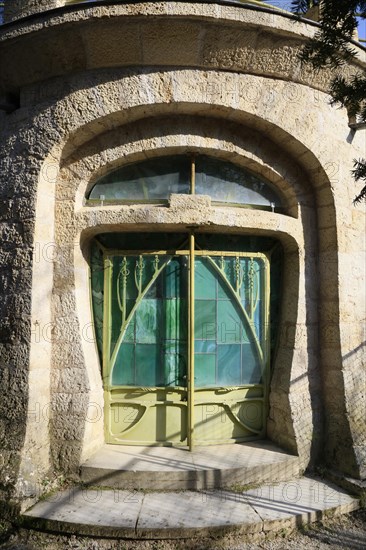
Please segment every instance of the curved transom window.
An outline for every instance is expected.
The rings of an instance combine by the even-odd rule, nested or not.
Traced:
[[[165,157],[159,157],[124,166],[102,177],[96,182],[87,196],[88,204],[102,203],[161,202],[167,201],[172,193],[206,195],[210,196],[213,202],[227,204],[249,206],[259,208],[278,209],[283,205],[276,191],[268,181],[233,163],[202,155],[192,156],[180,155]]]

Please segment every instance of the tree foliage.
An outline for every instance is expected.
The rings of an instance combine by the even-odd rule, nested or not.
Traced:
[[[326,66],[336,69],[356,56],[356,51],[351,41],[357,28],[357,18],[366,19],[366,1],[346,0],[292,0],[292,9],[296,13],[303,16],[311,7],[319,6],[320,14],[320,29],[304,48],[301,55],[302,61],[312,64],[316,70]],[[347,109],[350,119],[366,124],[366,72],[359,72],[347,80],[344,76],[336,76],[331,83],[329,92],[332,98],[331,104],[339,104]],[[366,159],[362,158],[354,161],[353,175],[356,181],[364,185],[354,201],[356,203],[366,199]]]

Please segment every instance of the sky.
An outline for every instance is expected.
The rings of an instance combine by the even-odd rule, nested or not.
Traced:
[[[291,7],[292,1],[290,0],[261,0],[264,2],[288,11],[291,11]],[[361,39],[366,40],[366,20],[363,20],[359,19],[359,26],[358,30],[359,34],[359,39]]]

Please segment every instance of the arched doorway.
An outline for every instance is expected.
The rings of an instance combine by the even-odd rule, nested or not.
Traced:
[[[274,239],[210,234],[191,228],[177,233],[107,233],[99,235],[94,241],[91,255],[91,275],[94,319],[100,356],[102,360],[105,401],[106,441],[110,443],[178,445],[211,444],[245,441],[265,437],[271,337],[270,322],[271,253],[276,246]],[[99,180],[90,193],[89,200],[152,200],[162,200],[172,192],[189,193],[198,189],[225,202],[237,201],[247,207],[248,197],[259,207],[272,209],[281,202],[271,187],[243,169],[212,159],[192,163],[190,172],[187,168],[186,157],[170,157],[167,163],[159,159],[125,167]]]

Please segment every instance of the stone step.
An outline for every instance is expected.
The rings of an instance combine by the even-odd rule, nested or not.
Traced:
[[[220,488],[229,488],[235,485],[250,485],[292,479],[300,475],[298,457],[289,454],[267,441],[252,443],[198,447],[191,452],[186,449],[163,447],[145,447],[106,445],[81,466],[80,476],[83,483],[96,486],[126,489],[153,490],[194,490]]]
[[[259,533],[263,536],[271,532],[303,526],[320,519],[327,513],[337,514],[350,512],[357,509],[359,505],[358,501],[331,483],[310,477],[302,477],[291,481],[268,485],[245,491],[213,490],[173,492],[154,492],[128,491],[119,489],[85,488],[73,487],[49,497],[39,502],[22,516],[24,526],[35,529],[81,535],[136,539],[166,539],[215,536],[231,533],[238,533],[252,536]]]

